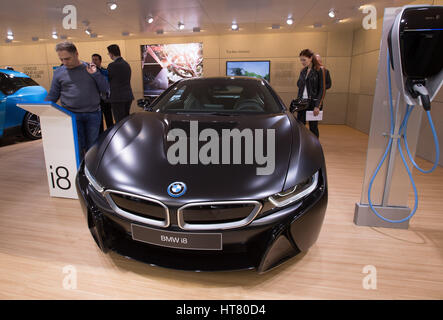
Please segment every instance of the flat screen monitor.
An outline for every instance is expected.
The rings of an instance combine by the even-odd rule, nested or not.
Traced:
[[[270,79],[270,61],[269,60],[265,61],[226,61],[226,76],[246,76],[259,78],[266,79],[269,83]]]

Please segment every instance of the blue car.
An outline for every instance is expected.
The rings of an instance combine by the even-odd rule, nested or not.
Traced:
[[[24,136],[30,139],[37,139],[41,138],[41,131],[39,117],[22,109],[17,107],[17,103],[29,102],[42,102],[47,94],[46,90],[24,73],[5,69],[0,69],[0,137],[14,133],[21,130]]]

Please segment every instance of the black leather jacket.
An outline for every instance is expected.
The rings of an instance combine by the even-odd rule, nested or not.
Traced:
[[[308,109],[312,110],[316,107],[320,108],[322,100],[323,94],[323,74],[321,69],[317,71],[315,68],[311,69],[311,70],[307,78],[306,77],[308,67],[305,67],[300,73],[299,79],[297,83],[298,89],[298,98],[302,98],[305,86],[307,86],[307,90],[308,96],[311,102]]]

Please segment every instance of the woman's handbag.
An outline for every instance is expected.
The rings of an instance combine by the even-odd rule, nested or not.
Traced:
[[[291,113],[295,112],[299,112],[305,110],[310,106],[311,100],[312,99],[308,99],[298,98],[292,100],[290,106],[290,111]]]

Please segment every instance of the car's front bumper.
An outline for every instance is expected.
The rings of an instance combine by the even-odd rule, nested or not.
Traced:
[[[261,272],[267,271],[301,252],[306,251],[314,244],[318,237],[323,221],[327,204],[327,184],[325,167],[321,169],[321,180],[316,190],[299,203],[277,210],[271,214],[255,220],[247,226],[235,229],[203,231],[192,231],[192,233],[222,233],[222,250],[189,250],[166,247],[133,240],[131,224],[142,225],[116,214],[92,187],[86,178],[82,166],[77,175],[76,182],[77,190],[82,207],[88,222],[88,226],[96,242],[104,252],[111,250],[127,257],[147,263],[175,269],[207,271],[248,269],[253,268]],[[145,226],[150,228],[186,234],[190,232],[182,230],[176,225],[172,224],[167,228],[163,229],[150,226]]]

